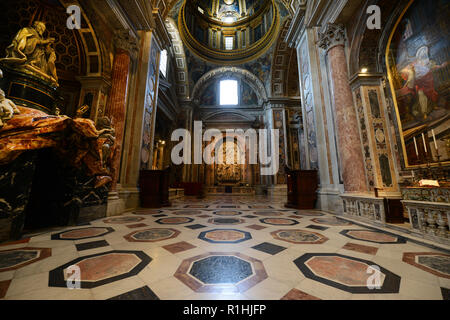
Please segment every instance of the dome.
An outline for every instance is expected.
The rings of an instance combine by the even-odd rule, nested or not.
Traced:
[[[185,45],[197,55],[211,62],[223,64],[239,64],[256,58],[267,50],[273,42],[279,29],[280,19],[278,8],[273,0],[188,0],[182,5],[178,19],[180,34]]]

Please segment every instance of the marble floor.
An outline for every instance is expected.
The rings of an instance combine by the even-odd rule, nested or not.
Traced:
[[[436,300],[449,299],[450,285],[450,251],[434,247],[391,231],[377,229],[317,210],[295,210],[284,208],[281,200],[251,197],[221,197],[200,198],[174,200],[172,207],[161,209],[141,209],[74,227],[67,227],[34,235],[12,243],[0,244],[0,299],[28,299],[81,299],[214,300],[253,300],[384,299],[414,300],[419,299]]]

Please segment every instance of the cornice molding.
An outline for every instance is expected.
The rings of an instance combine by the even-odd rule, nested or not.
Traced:
[[[293,20],[292,20],[286,36],[286,43],[287,41],[289,47],[294,48],[298,47],[299,40],[301,36],[302,32],[304,28],[305,15],[306,11],[306,4],[304,7],[300,6],[296,13],[295,14]]]
[[[361,86],[376,86],[380,84],[382,82],[384,75],[383,73],[373,72],[375,73],[357,73],[354,75],[349,79],[349,83],[352,89],[352,90]]]

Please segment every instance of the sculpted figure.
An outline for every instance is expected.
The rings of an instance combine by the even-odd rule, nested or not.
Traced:
[[[0,89],[0,128],[2,128],[5,122],[13,118],[14,114],[20,114],[20,112],[16,105],[10,100],[6,99],[4,91]]]
[[[20,114],[20,110],[17,107],[11,100],[7,99],[6,99],[4,91],[0,88],[0,130],[3,126],[5,121],[9,120],[9,119],[13,118],[14,114]],[[3,73],[1,69],[0,70],[0,79],[3,78]]]
[[[46,29],[45,23],[39,21],[35,21],[32,27],[27,27],[23,28],[17,33],[10,46],[6,48],[7,57],[0,60],[2,63],[17,69],[24,69],[40,75],[50,79],[57,84],[57,78],[55,62],[56,60],[56,55],[52,45],[56,39],[52,38],[44,39],[43,35]]]
[[[99,132],[99,138],[103,138],[104,142],[102,148],[103,161],[105,166],[108,166],[113,147],[115,143],[116,138],[115,137],[115,130],[112,126],[111,120],[105,116],[98,119],[96,127]]]

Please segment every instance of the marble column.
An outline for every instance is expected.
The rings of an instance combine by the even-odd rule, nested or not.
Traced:
[[[106,116],[110,118],[114,127],[116,134],[116,138],[111,167],[112,182],[111,189],[111,193],[115,193],[118,181],[121,153],[124,134],[125,119],[127,99],[128,82],[130,73],[131,55],[134,43],[125,36],[121,34],[117,34],[115,40],[116,49],[114,58],[111,83],[111,89],[105,113]]]
[[[157,169],[159,170],[163,170],[164,158],[164,151],[165,145],[163,143],[159,143],[158,150],[158,158]]]
[[[336,124],[338,132],[338,142],[340,151],[342,172],[345,192],[363,193],[367,191],[367,185],[361,143],[356,113],[353,102],[353,98],[349,81],[347,63],[345,53],[345,31],[344,26],[335,24],[328,24],[325,32],[319,34],[319,46],[323,49],[327,51],[333,95],[333,99],[336,117]]]

